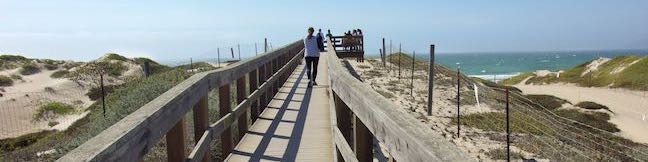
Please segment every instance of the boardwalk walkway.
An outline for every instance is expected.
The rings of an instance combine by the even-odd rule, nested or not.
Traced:
[[[327,61],[327,57],[320,57],[317,79],[318,85],[311,88],[307,88],[308,80],[306,75],[304,66],[302,65],[296,69],[271,102],[265,109],[254,124],[250,127],[248,132],[234,149],[232,153],[227,157],[226,161],[333,161],[333,147],[331,135],[331,127],[329,109],[329,94]],[[323,56],[327,53],[322,53]]]

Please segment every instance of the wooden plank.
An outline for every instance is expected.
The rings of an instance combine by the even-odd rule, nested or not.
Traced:
[[[246,132],[247,130],[248,124],[247,111],[249,107],[247,107],[249,106],[243,107],[243,112],[241,116],[237,116],[238,118],[238,128],[239,135],[238,139],[240,140]],[[245,100],[246,96],[246,86],[245,77],[241,77],[236,81],[237,91],[237,103],[239,104]]]
[[[185,128],[184,119],[182,119],[167,133],[166,138],[167,148],[166,146],[167,154],[167,160],[170,162],[180,162],[184,160],[185,158]]]
[[[216,122],[214,124],[210,125],[208,130],[202,135],[199,141],[193,149],[190,154],[186,161],[191,162],[193,162],[201,160],[209,149],[208,150],[209,146],[210,145],[212,140],[217,138],[220,137],[221,133],[225,131],[225,128],[229,128],[232,124],[233,119],[230,114],[228,114],[220,119]]]
[[[196,144],[198,144],[199,140],[207,129],[208,129],[209,125],[209,121],[208,100],[208,95],[204,95],[200,100],[194,107],[193,111],[194,119],[194,139],[196,140]],[[208,154],[204,154],[203,162],[207,162],[209,159]]]
[[[356,158],[356,155],[347,142],[348,140],[344,138],[344,136],[341,131],[337,128],[333,128],[333,139],[335,143],[336,147],[338,151],[338,156],[345,162],[359,162],[360,160]]]
[[[224,85],[219,88],[219,112],[222,118],[223,117],[231,112],[230,89],[230,85]],[[220,139],[221,139],[221,146],[222,154],[220,155],[226,155],[230,153],[231,153],[232,147],[232,138],[231,127],[227,126],[223,132]]]
[[[366,126],[369,130],[380,142],[384,143],[391,154],[400,161],[477,161],[469,157],[467,153],[448,141],[444,140],[438,133],[435,133],[422,123],[404,112],[399,111],[399,107],[376,92],[370,87],[354,78],[342,65],[334,50],[328,50],[329,54],[326,55],[329,59],[328,65],[330,78],[337,78],[331,80],[331,88],[340,98]]]
[[[359,161],[372,161],[373,159],[373,137],[371,133],[366,127],[360,120],[357,116],[355,116],[353,121],[354,129],[353,128],[354,134],[354,145],[353,152],[354,150],[356,156]]]

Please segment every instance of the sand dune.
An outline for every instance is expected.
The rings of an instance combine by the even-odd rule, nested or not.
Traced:
[[[573,85],[563,84],[541,85],[523,85],[519,84],[514,86],[519,88],[526,94],[546,94],[553,95],[557,97],[565,99],[575,104],[582,101],[593,101],[608,106],[614,113],[611,118],[610,122],[616,124],[621,131],[620,135],[634,141],[648,144],[648,114],[648,96],[647,92],[634,91],[618,89],[602,88],[594,88],[580,87]]]

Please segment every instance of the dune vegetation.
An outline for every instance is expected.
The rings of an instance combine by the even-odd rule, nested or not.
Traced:
[[[537,76],[531,72],[523,73],[519,75],[502,81],[501,83],[509,85],[520,83],[523,79],[530,78],[523,84],[540,84],[563,83],[573,83],[580,86],[587,87],[602,87],[623,88],[638,90],[648,90],[648,56],[625,55],[623,56],[618,56],[612,59],[605,61],[594,69],[587,69],[595,60],[590,61],[565,70],[558,75],[553,73],[543,76]]]

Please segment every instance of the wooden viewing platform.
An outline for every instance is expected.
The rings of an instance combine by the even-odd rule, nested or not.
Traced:
[[[445,140],[412,116],[400,111],[398,107],[363,83],[352,76],[342,64],[333,42],[329,38],[326,52],[321,54],[317,81],[320,85],[308,87],[304,67],[299,65],[303,62],[303,42],[299,40],[277,49],[233,64],[223,68],[196,74],[179,84],[62,157],[57,161],[140,161],[159,140],[166,139],[167,161],[209,161],[209,154],[221,154],[228,161],[373,161],[374,139],[384,146],[393,159],[400,161],[476,161],[453,144]],[[209,121],[207,92],[218,89],[220,95],[218,107],[220,113],[218,121]],[[193,108],[195,147],[187,149],[184,116]],[[210,153],[211,142],[220,140],[220,153]],[[236,86],[236,101],[231,101],[229,96],[231,84]],[[233,140],[233,131],[244,135]],[[237,105],[232,108],[233,102]]]

